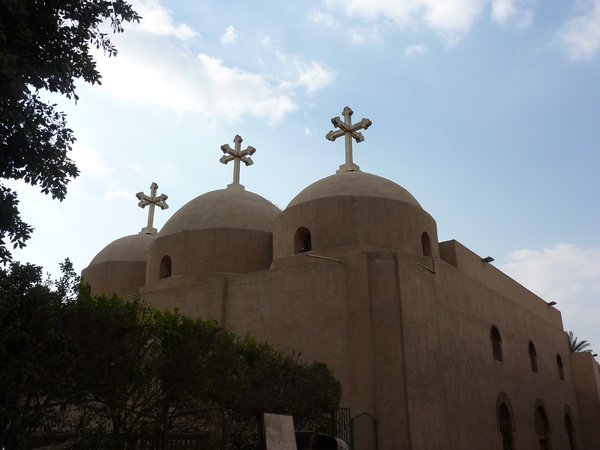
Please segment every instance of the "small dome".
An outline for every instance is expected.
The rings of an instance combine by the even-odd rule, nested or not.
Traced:
[[[177,211],[167,222],[160,231],[160,236],[177,233],[183,231],[222,228],[234,228],[255,230],[272,232],[274,218],[280,211],[277,207],[263,197],[236,187],[209,192],[199,196],[189,202]]]
[[[149,234],[135,234],[118,239],[109,244],[94,257],[87,268],[82,271],[82,277],[90,284],[92,295],[103,294],[111,295],[115,293],[127,298],[136,294],[145,281],[146,267],[150,244],[154,241],[157,235]]]
[[[120,238],[112,242],[97,254],[90,263],[89,266],[105,262],[124,261],[146,261],[148,249],[152,240],[156,238],[156,235],[146,234],[136,234]]]
[[[289,203],[288,208],[313,200],[329,197],[350,196],[382,198],[405,202],[415,206],[420,207],[420,205],[414,197],[405,189],[399,185],[387,179],[374,175],[358,171],[351,171],[349,172],[340,172],[334,175],[327,177],[316,182],[307,187],[302,191]]]

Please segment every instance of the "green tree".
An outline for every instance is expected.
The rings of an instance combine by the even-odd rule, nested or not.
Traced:
[[[27,437],[31,434],[31,430],[61,425],[60,410],[52,409],[57,397],[56,385],[60,384],[57,375],[63,371],[59,311],[61,307],[60,297],[43,281],[41,268],[28,264],[12,263],[8,270],[0,269],[0,448],[9,448],[28,447]]]
[[[68,154],[75,140],[72,131],[67,127],[65,114],[56,110],[56,105],[43,101],[39,92],[44,91],[62,94],[69,99],[77,100],[75,81],[81,79],[92,84],[100,83],[100,75],[90,52],[92,46],[101,49],[111,57],[118,52],[100,26],[103,21],[110,20],[113,32],[123,32],[123,22],[139,21],[140,17],[125,0],[3,0],[0,4],[0,178],[22,180],[40,188],[42,192],[62,201],[66,196],[68,182],[79,174]],[[20,218],[17,193],[0,183],[0,262],[6,262],[12,257],[8,246],[23,247],[33,229]]]
[[[160,393],[160,387],[155,381],[155,367],[157,363],[157,340],[153,332],[153,311],[138,299],[126,301],[118,297],[90,296],[87,291],[81,293],[78,298],[64,305],[61,324],[63,332],[64,359],[63,363],[68,369],[62,391],[65,403],[75,408],[78,421],[70,423],[71,430],[82,439],[100,433],[110,437],[110,447],[125,449],[125,445],[144,423]]]
[[[569,331],[565,333],[568,339],[569,347],[571,353],[578,352],[585,352],[583,351],[591,352],[591,349],[587,349],[590,345],[587,340],[583,340],[579,341],[572,331]]]
[[[205,439],[205,448],[254,448],[258,434],[259,417],[264,412],[291,414],[303,429],[327,430],[340,398],[340,386],[323,363],[304,364],[297,353],[281,353],[251,337],[240,338],[216,322],[187,317],[177,311],[156,311],[139,299],[126,300],[116,297],[91,296],[67,260],[61,266],[63,274],[56,282],[43,281],[41,267],[12,263],[8,269],[0,269],[0,448],[21,449],[64,441],[67,435],[77,448],[135,448],[141,435],[151,448],[165,448],[170,433],[192,433]]]

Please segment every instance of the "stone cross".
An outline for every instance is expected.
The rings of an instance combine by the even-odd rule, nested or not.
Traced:
[[[227,143],[220,147],[224,154],[220,159],[220,163],[226,164],[230,161],[234,160],[234,167],[233,182],[227,187],[239,187],[243,188],[239,181],[240,179],[240,160],[247,166],[253,165],[253,161],[249,156],[254,154],[256,150],[254,147],[248,146],[245,150],[241,150],[241,144],[243,140],[239,135],[236,135],[233,140],[235,145],[233,150]]]
[[[136,195],[139,201],[138,206],[142,208],[149,205],[147,226],[141,229],[140,234],[157,234],[157,229],[153,227],[154,211],[156,205],[163,210],[168,208],[166,201],[169,197],[163,193],[156,197],[158,186],[154,181],[150,186],[151,192],[150,197],[142,192],[138,192]]]
[[[354,113],[347,105],[342,112],[344,119],[343,121],[337,116],[331,119],[332,124],[340,130],[335,131],[331,130],[326,134],[326,138],[331,141],[335,141],[338,137],[345,136],[345,155],[346,159],[345,163],[339,166],[339,170],[336,172],[346,172],[359,170],[359,166],[354,163],[352,157],[352,138],[354,138],[358,144],[364,140],[364,136],[358,130],[362,129],[367,130],[372,124],[371,120],[364,118],[359,122],[352,124],[351,117]]]

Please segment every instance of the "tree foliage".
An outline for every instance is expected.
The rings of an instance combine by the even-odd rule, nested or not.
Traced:
[[[205,440],[205,448],[252,448],[257,438],[259,416],[264,412],[291,414],[302,429],[324,430],[328,428],[340,398],[340,386],[323,363],[304,364],[295,353],[281,354],[265,343],[248,336],[241,338],[214,322],[187,317],[176,311],[156,311],[138,299],[125,301],[117,297],[92,297],[67,260],[62,266],[64,275],[56,282],[43,281],[40,267],[12,263],[9,269],[0,269],[0,448],[20,449],[70,439],[76,448],[130,448],[144,438],[154,448],[164,448],[167,437],[177,434],[200,436]]]
[[[0,4],[0,178],[22,180],[41,189],[43,193],[61,201],[65,198],[68,181],[78,175],[78,170],[68,154],[75,140],[71,129],[67,127],[65,114],[56,110],[56,105],[45,102],[39,95],[43,91],[61,94],[70,99],[78,100],[75,82],[79,79],[92,84],[100,83],[100,76],[90,50],[94,47],[101,49],[110,56],[116,55],[117,51],[101,27],[103,21],[110,20],[113,32],[123,32],[123,22],[139,21],[140,17],[125,0],[3,0]],[[33,229],[20,218],[17,193],[0,183],[0,261],[10,261],[9,243],[15,248],[24,246]]]
[[[569,331],[565,333],[568,339],[569,347],[571,353],[580,352],[585,352],[583,351],[591,352],[591,349],[587,349],[590,345],[587,340],[583,340],[579,341],[572,331]]]

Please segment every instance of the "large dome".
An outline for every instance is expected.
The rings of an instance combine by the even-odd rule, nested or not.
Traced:
[[[213,191],[199,196],[189,202],[180,209],[169,219],[160,232],[161,236],[177,233],[183,231],[222,228],[234,228],[255,230],[272,232],[274,218],[281,211],[269,201],[258,195],[238,187]]]
[[[407,252],[437,257],[437,235],[435,222],[408,191],[394,182],[378,176],[358,171],[340,172],[312,184],[299,193],[276,219],[273,237],[273,259],[278,261],[293,255],[309,252],[329,256],[340,256],[347,253],[367,248]]]
[[[349,172],[340,172],[336,174],[320,180],[308,186],[302,191],[289,203],[288,208],[310,201],[323,198],[344,196],[382,198],[405,202],[420,207],[420,205],[414,197],[405,189],[399,185],[387,179],[374,175],[358,171],[351,171]]]

